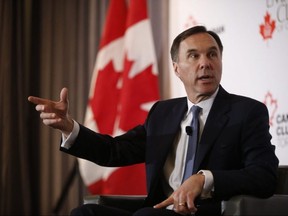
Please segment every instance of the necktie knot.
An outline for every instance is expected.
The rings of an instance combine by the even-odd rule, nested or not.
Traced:
[[[194,129],[192,130],[196,130],[196,126],[198,131],[199,118],[199,114],[202,109],[201,107],[195,105],[191,107],[191,111],[192,111],[193,118],[191,122],[191,127]]]
[[[196,117],[197,119],[202,108],[198,106],[195,105],[191,107],[192,115],[193,113],[193,118]]]

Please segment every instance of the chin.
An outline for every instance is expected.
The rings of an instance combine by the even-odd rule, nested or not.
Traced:
[[[213,86],[209,85],[211,86],[205,86],[201,87],[200,91],[198,92],[202,92],[203,95],[210,96],[211,95],[216,91],[217,87]]]

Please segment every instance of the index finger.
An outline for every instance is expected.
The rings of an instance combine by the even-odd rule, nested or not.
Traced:
[[[50,102],[50,100],[45,99],[37,97],[31,96],[29,96],[28,98],[28,102],[29,101],[37,105],[40,104],[46,104]]]
[[[172,196],[169,197],[165,200],[160,203],[157,204],[153,207],[156,208],[163,208],[173,204],[174,202],[174,200]]]

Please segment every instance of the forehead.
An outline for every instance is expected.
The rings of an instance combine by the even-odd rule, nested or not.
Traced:
[[[198,33],[193,35],[192,35],[183,40],[180,44],[180,50],[184,51],[188,49],[191,50],[191,49],[200,51],[209,49],[213,48],[219,49],[218,45],[216,41],[212,36],[207,33]]]

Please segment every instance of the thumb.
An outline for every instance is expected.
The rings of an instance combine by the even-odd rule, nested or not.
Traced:
[[[63,87],[60,93],[60,101],[63,102],[68,103],[68,90],[65,86],[64,89]]]

